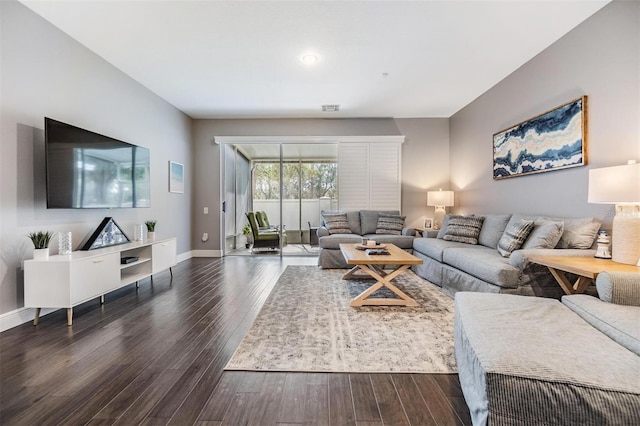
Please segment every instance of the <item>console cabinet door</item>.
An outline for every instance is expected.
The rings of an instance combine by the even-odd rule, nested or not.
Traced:
[[[176,253],[177,247],[175,238],[154,244],[152,245],[152,274],[158,273],[176,265],[177,259]]]
[[[119,287],[120,281],[120,258],[118,252],[106,255],[75,261],[71,265],[71,296],[72,304],[76,304],[104,294]]]

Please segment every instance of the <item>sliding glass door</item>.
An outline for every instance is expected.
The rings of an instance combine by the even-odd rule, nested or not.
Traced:
[[[234,171],[225,173],[225,200],[228,207],[224,220],[234,219],[234,225],[225,225],[225,254],[252,255],[316,255],[318,249],[315,231],[320,223],[320,210],[335,209],[338,203],[337,184],[337,145],[324,143],[239,143],[225,145],[225,152],[233,152],[226,161],[234,165],[224,167]],[[245,248],[241,230],[247,222],[245,212],[263,212],[268,221],[268,226],[259,232],[280,232],[280,250],[263,249],[258,247]],[[227,181],[233,181],[233,187],[229,185]]]

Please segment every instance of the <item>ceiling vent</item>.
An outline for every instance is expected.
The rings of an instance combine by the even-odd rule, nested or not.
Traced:
[[[338,112],[339,110],[339,105],[337,104],[329,104],[325,105],[322,105],[322,111],[325,112]]]

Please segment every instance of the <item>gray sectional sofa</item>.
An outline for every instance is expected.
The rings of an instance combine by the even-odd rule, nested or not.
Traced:
[[[405,227],[400,231],[400,235],[384,234],[376,233],[380,213],[399,216],[399,211],[360,210],[346,212],[348,225],[350,233],[331,233],[325,220],[325,215],[333,215],[345,212],[331,211],[321,211],[321,225],[317,231],[319,246],[318,266],[324,269],[343,268],[351,268],[346,263],[339,249],[339,244],[346,243],[360,243],[364,237],[383,243],[391,243],[411,253],[415,234],[415,229]]]
[[[583,294],[562,297],[562,301],[513,295],[460,292],[455,295],[455,352],[461,385],[474,425],[498,424],[513,425],[640,425],[640,274],[613,272],[598,275],[596,282],[599,298]]]
[[[414,266],[413,270],[421,277],[441,287],[443,291],[452,296],[459,291],[472,291],[494,293],[504,293],[550,297],[559,299],[564,293],[546,267],[529,262],[529,257],[534,255],[579,256],[591,257],[595,255],[594,244],[600,224],[592,218],[573,219],[559,218],[547,218],[517,214],[490,214],[484,216],[477,245],[445,240],[448,223],[452,215],[445,216],[441,230],[437,232],[428,232],[421,238],[415,238],[413,242],[413,254],[423,260],[423,264]],[[521,222],[523,220],[535,221],[535,227],[521,248],[513,251],[509,257],[502,256],[496,248],[506,229],[512,224]]]

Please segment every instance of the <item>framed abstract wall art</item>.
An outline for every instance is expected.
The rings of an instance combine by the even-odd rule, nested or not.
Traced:
[[[493,135],[493,180],[587,165],[586,141],[587,137],[587,96],[583,96],[556,108],[499,132]]]
[[[169,161],[169,192],[176,193],[184,193],[184,168],[183,164],[171,161]]]

